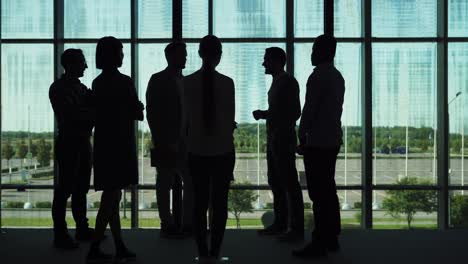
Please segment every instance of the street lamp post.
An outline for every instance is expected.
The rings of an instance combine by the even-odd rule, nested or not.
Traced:
[[[462,161],[461,170],[462,168],[461,175],[461,185],[464,186],[464,174],[463,169],[464,171],[463,160],[464,156],[463,155],[464,148],[463,147],[463,137],[464,129],[462,129],[462,158],[461,163]],[[447,120],[448,124],[450,122],[449,115],[449,108],[451,104],[452,103],[463,93],[460,91],[458,92],[457,92],[455,96],[448,102],[447,107],[448,108],[447,115]],[[464,194],[464,190],[462,190],[461,193]],[[462,126],[463,124],[463,117],[462,118]],[[449,167],[449,174],[450,172],[450,165]],[[461,114],[463,115],[463,113]],[[450,129],[450,126],[449,127]],[[450,162],[450,159],[449,160]]]

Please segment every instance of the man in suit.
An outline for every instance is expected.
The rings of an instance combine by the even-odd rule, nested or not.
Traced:
[[[268,110],[257,110],[252,113],[256,120],[261,119],[266,119],[267,133],[267,150],[268,184],[270,185],[273,195],[273,202],[275,219],[272,225],[262,230],[258,231],[260,235],[269,235],[278,236],[279,241],[291,242],[304,239],[304,209],[302,191],[298,179],[298,175],[295,163],[295,157],[296,133],[295,129],[296,123],[300,116],[299,85],[295,78],[283,70],[286,63],[286,54],[281,48],[275,47],[266,49],[263,65],[265,68],[265,73],[273,76],[273,80],[270,88],[268,92]]]
[[[88,227],[88,221],[86,217],[87,201],[86,195],[89,190],[92,161],[92,150],[90,142],[90,138],[94,124],[94,111],[92,105],[91,91],[78,80],[82,77],[87,66],[85,58],[80,49],[68,49],[61,55],[61,64],[66,72],[50,86],[49,96],[55,115],[58,127],[58,131],[55,141],[55,153],[57,165],[57,176],[54,187],[54,193],[52,209],[52,214],[54,225],[54,246],[63,249],[73,249],[78,247],[77,242],[72,239],[68,233],[65,219],[67,198],[72,197],[72,211],[76,226],[75,239],[80,240],[91,240],[94,230]]]
[[[163,71],[153,74],[148,84],[146,95],[148,123],[152,134],[152,140],[154,147],[152,155],[157,171],[156,194],[158,207],[161,223],[161,238],[177,238],[182,237],[183,233],[190,234],[192,227],[192,186],[186,164],[186,150],[184,122],[183,97],[183,79],[182,70],[185,66],[187,53],[185,42],[171,42],[165,49],[165,54],[168,65]],[[170,210],[170,192],[171,188],[173,201],[172,214]],[[182,193],[182,181],[183,183],[183,196]]]
[[[306,98],[299,129],[300,149],[304,156],[304,161],[308,192],[313,204],[314,221],[315,225],[312,235],[312,242],[301,249],[293,251],[293,256],[305,258],[307,257],[314,258],[326,256],[327,251],[335,251],[339,250],[338,236],[340,232],[340,211],[335,181],[335,167],[337,157],[342,141],[341,119],[345,88],[344,80],[341,74],[333,65],[337,42],[333,36],[321,35],[316,40],[313,45],[311,59],[312,65],[316,66],[307,82]]]

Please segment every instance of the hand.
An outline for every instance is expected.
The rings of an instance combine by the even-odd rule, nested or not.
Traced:
[[[256,110],[252,112],[253,116],[255,120],[264,119],[264,111],[260,110]]]

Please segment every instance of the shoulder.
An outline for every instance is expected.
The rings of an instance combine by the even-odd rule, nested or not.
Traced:
[[[127,84],[130,83],[133,85],[133,79],[129,76],[121,73],[117,76],[119,76],[118,78],[122,81]]]
[[[194,72],[186,76],[185,75],[183,79],[184,81],[185,82],[186,82],[199,78],[200,72],[201,71],[197,71],[195,72]]]
[[[164,70],[153,74],[152,75],[150,79],[150,81],[157,81],[161,79],[167,78],[166,70],[165,72]]]
[[[221,82],[224,84],[226,84],[234,86],[234,82],[233,79],[223,74],[216,71],[215,74],[216,72],[216,78]]]
[[[287,73],[285,79],[286,82],[291,85],[298,86],[298,83],[295,77],[291,74]]]

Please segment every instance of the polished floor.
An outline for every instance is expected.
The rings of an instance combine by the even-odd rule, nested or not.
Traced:
[[[305,261],[293,259],[290,255],[290,250],[300,245],[292,245],[279,243],[273,239],[258,237],[254,230],[227,230],[222,254],[230,257],[229,263],[237,264],[264,263],[270,264],[301,263],[339,263],[376,264],[385,263],[400,264],[409,263],[414,264],[421,263],[425,264],[438,263],[468,263],[468,230],[431,231],[425,230],[400,231],[358,230],[345,230],[341,236],[342,252],[335,254],[330,254],[328,258],[318,261]],[[52,230],[47,229],[7,229],[5,233],[0,234],[0,264],[45,263],[55,263],[66,264],[85,263],[85,257],[89,244],[82,244],[78,250],[70,252],[57,251],[51,245]],[[146,230],[124,230],[124,236],[130,248],[136,252],[138,256],[136,263],[163,264],[194,263],[195,247],[193,240],[165,240],[159,239],[158,230],[144,229]],[[105,249],[110,252],[113,250],[109,238],[105,244]]]

